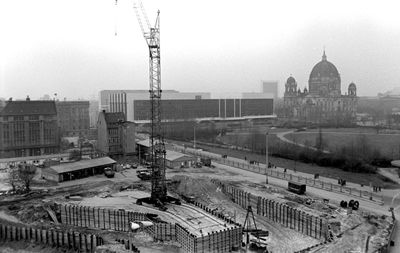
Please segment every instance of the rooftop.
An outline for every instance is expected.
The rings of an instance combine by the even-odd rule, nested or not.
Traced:
[[[116,163],[117,162],[108,157],[100,157],[102,158],[98,158],[89,160],[83,160],[75,162],[70,163],[66,163],[58,165],[52,166],[48,169],[54,171],[59,174],[74,171],[90,168],[100,166],[111,165]]]
[[[39,100],[35,101],[29,100],[25,100],[27,101],[8,101],[6,105],[0,114],[2,116],[14,116],[35,115],[57,115],[56,107],[54,101],[47,101]]]
[[[168,150],[166,150],[166,160],[171,161],[177,160],[177,159],[185,157],[190,158],[191,156],[186,155],[182,153],[177,152]]]
[[[120,121],[125,121],[125,116],[123,112],[105,112],[104,115],[105,115],[105,119],[107,124],[118,123]]]

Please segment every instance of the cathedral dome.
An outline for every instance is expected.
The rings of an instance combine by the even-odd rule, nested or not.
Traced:
[[[314,66],[310,74],[310,79],[315,78],[321,78],[325,77],[330,78],[335,77],[339,78],[339,73],[335,65],[328,61],[327,62],[326,56],[324,51],[324,53],[321,61]]]
[[[339,73],[335,65],[328,61],[324,50],[322,60],[315,65],[312,70],[310,74],[309,81],[309,91],[311,94],[323,96],[336,96],[341,94],[340,87],[341,82]]]

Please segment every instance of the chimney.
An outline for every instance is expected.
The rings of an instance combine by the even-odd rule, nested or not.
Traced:
[[[26,101],[30,101],[30,98],[28,94],[26,100]]]

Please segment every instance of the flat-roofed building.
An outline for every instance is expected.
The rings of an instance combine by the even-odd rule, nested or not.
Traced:
[[[166,150],[165,165],[166,167],[171,169],[186,168],[190,167],[190,166],[196,162],[196,160],[194,157],[182,153],[169,150]]]
[[[161,100],[162,116],[163,121],[171,122],[175,121],[198,120],[237,120],[249,118],[267,118],[273,116],[273,99],[261,99],[206,99],[184,100]],[[135,100],[133,108],[133,118],[135,122],[148,122],[151,118],[151,104],[149,100]]]
[[[46,179],[51,181],[60,182],[68,181],[83,178],[100,174],[104,174],[104,168],[109,167],[113,168],[116,163],[117,162],[107,156],[99,158],[68,163],[64,163],[46,168],[42,169],[42,176]]]
[[[108,112],[123,112],[126,117],[126,120],[131,121],[135,121],[135,101],[144,100],[149,101],[149,90],[102,90],[100,93],[100,108]],[[212,94],[205,92],[181,92],[174,90],[162,90],[162,100],[187,100],[210,99]]]
[[[54,101],[32,101],[28,98],[24,101],[7,101],[6,105],[0,113],[0,158],[14,157],[33,156],[57,153],[59,152],[60,139],[57,118],[57,113],[56,106]]]

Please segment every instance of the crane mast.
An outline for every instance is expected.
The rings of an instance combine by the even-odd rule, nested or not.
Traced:
[[[149,49],[149,81],[150,87],[149,91],[150,95],[151,115],[150,150],[151,148],[150,158],[152,175],[151,178],[151,199],[153,203],[163,203],[167,198],[167,193],[165,177],[165,158],[166,154],[164,140],[162,131],[161,110],[161,96],[162,92],[161,85],[161,72],[160,49],[160,12],[158,11],[154,27],[151,27],[142,3],[140,1],[140,10],[136,4],[134,6],[137,18],[143,34]],[[145,20],[146,30],[142,21],[141,14]]]

